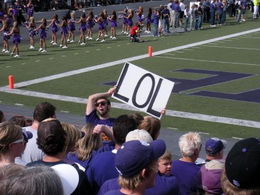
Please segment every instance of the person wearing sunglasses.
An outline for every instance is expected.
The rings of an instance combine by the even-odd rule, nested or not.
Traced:
[[[26,144],[25,143],[33,136],[26,133],[29,133],[25,131],[22,131],[22,128],[9,122],[2,122],[4,123],[0,123],[0,167],[14,163],[15,163],[15,158],[21,156],[25,148]]]
[[[111,108],[111,104],[108,98],[109,97],[115,92],[116,88],[117,87],[111,87],[107,92],[99,93],[94,94],[89,96],[88,99],[86,107],[86,123],[91,123],[95,125],[96,125],[95,128],[94,132],[97,133],[102,133],[106,134],[110,139],[114,139],[112,137],[112,130],[111,128],[115,119],[115,118],[110,117],[109,113]],[[106,139],[108,138],[103,138]]]

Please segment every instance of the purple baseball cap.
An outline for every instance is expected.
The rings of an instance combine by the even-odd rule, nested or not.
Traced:
[[[248,138],[237,142],[230,151],[227,156],[225,164],[226,175],[229,181],[235,186],[242,189],[260,189],[260,176],[259,178],[260,172],[260,139],[254,138]]]
[[[115,162],[116,168],[120,175],[124,177],[130,177],[137,174],[138,173],[148,165],[150,161],[157,159],[163,155],[166,149],[166,145],[164,141],[160,139],[150,142],[149,143],[137,140],[135,140],[129,141],[124,143],[117,152],[116,156],[115,157]]]
[[[219,152],[223,149],[225,148],[226,142],[225,140],[222,140],[218,138],[211,138],[209,139],[208,139],[205,145],[205,150],[208,155],[213,155]]]
[[[33,135],[30,131],[26,131],[24,130],[22,131],[24,138],[25,142],[27,143],[29,139],[30,139],[34,136]]]

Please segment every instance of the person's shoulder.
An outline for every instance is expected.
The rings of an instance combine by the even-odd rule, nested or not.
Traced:
[[[37,166],[44,165],[44,161],[40,160],[36,160],[38,161],[34,161],[26,164],[27,167]]]
[[[104,195],[126,195],[124,194],[119,190],[121,189],[116,189],[118,190],[112,190],[105,193]]]

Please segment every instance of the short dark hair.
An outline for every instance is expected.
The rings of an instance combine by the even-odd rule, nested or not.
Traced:
[[[126,135],[131,131],[137,129],[136,121],[131,116],[124,114],[126,115],[121,115],[115,119],[113,126],[113,135],[115,139],[115,143],[119,145],[122,145],[125,141]]]
[[[47,102],[43,102],[39,104],[35,107],[35,109],[33,115],[34,120],[38,121],[39,122],[40,122],[46,119],[54,116],[55,115],[56,107],[51,104]]]
[[[38,148],[42,150],[45,154],[50,155],[55,155],[63,151],[66,143],[66,133],[62,127],[61,123],[56,119],[50,118],[40,123],[38,128],[37,133],[38,136],[36,140],[37,142]]]

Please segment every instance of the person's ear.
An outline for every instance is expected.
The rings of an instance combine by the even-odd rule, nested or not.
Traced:
[[[142,178],[146,178],[147,176],[147,170],[146,169],[142,169],[141,174]]]

